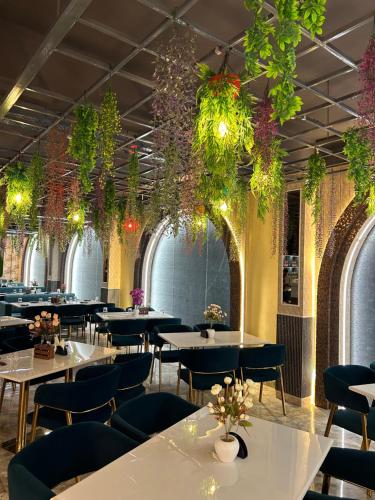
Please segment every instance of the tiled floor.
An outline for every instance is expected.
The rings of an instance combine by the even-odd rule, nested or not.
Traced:
[[[280,401],[276,399],[274,390],[270,387],[265,387],[262,403],[257,402],[250,412],[255,416],[307,431],[323,434],[328,416],[328,411],[316,407],[302,408],[287,404],[287,417],[283,416]],[[0,414],[0,442],[4,442],[15,436],[17,419],[18,389],[14,391],[8,383],[2,410]],[[333,480],[331,486],[330,494],[338,496],[359,499],[364,499],[368,498],[365,491],[349,484]],[[9,452],[0,447],[0,500],[8,500],[7,489],[7,465],[13,455]],[[359,437],[333,427],[331,434],[335,441],[335,445],[355,448],[359,448],[361,441]],[[163,390],[175,392],[176,369],[172,364],[163,368]],[[320,491],[321,483],[321,478],[319,474],[311,488]],[[147,389],[153,391],[158,390],[157,369],[152,386]],[[33,399],[33,389],[31,389],[29,402],[31,411]],[[181,390],[183,396],[186,388],[182,382]]]

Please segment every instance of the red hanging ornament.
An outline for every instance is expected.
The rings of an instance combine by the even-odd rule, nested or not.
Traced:
[[[217,74],[210,77],[209,81],[215,85],[215,84],[219,84],[224,81],[225,82],[229,83],[234,86],[236,90],[235,89],[232,97],[237,98],[239,95],[241,84],[240,76],[235,73],[231,73],[221,72]]]
[[[125,232],[130,234],[135,233],[138,231],[139,227],[139,222],[137,219],[130,217],[126,217],[125,221],[123,225]]]

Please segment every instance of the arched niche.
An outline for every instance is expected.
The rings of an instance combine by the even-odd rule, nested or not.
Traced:
[[[47,260],[45,256],[39,248],[38,248],[36,235],[31,235],[28,240],[25,250],[23,266],[23,281],[26,286],[30,286],[32,281],[36,280],[39,286],[46,286],[47,268]]]

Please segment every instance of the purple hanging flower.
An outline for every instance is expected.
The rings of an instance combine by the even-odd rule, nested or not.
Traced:
[[[142,305],[144,297],[144,293],[143,289],[139,288],[135,288],[130,292],[131,298],[132,296],[133,305],[137,305],[138,306]]]

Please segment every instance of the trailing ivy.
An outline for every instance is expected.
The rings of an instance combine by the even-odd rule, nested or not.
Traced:
[[[68,149],[71,156],[79,162],[79,176],[82,193],[86,194],[92,191],[92,183],[89,176],[92,171],[96,166],[97,150],[98,145],[96,136],[98,127],[98,114],[91,104],[78,105],[75,111],[75,123],[73,124],[71,136]]]
[[[22,162],[18,162],[9,165],[6,169],[4,177],[1,180],[1,184],[6,184],[6,211],[9,216],[9,222],[17,225],[20,230],[25,229],[25,219],[29,214],[32,203],[32,194],[30,178],[28,176],[26,167]]]
[[[33,155],[29,169],[29,175],[31,186],[31,197],[30,220],[30,227],[33,231],[38,229],[38,217],[39,211],[38,206],[40,199],[43,195],[45,190],[45,173],[44,164],[41,156],[38,151]]]
[[[123,242],[124,230],[124,225],[126,217],[126,207],[127,201],[125,195],[121,196],[117,202],[116,207],[116,213],[117,231],[118,237],[120,242]]]
[[[322,201],[320,197],[320,189],[323,181],[327,173],[326,162],[320,155],[318,151],[315,151],[309,158],[307,166],[307,171],[303,191],[303,196],[306,201],[312,208],[312,212],[314,224],[317,224],[321,211]]]
[[[304,0],[300,5],[300,11],[301,21],[303,25],[310,33],[313,38],[317,35],[322,35],[323,31],[322,28],[324,24],[325,20],[326,0]]]
[[[141,214],[141,209],[140,204],[138,198],[140,181],[139,162],[137,147],[136,145],[132,145],[129,152],[128,173],[128,194],[126,216],[139,221]]]
[[[104,95],[99,112],[98,135],[98,143],[99,153],[102,160],[102,174],[101,178],[103,183],[106,174],[113,176],[114,161],[114,157],[116,146],[116,136],[122,132],[120,113],[118,109],[118,103],[116,95],[110,87],[109,87]]]
[[[355,193],[354,201],[358,204],[367,203],[370,212],[374,207],[374,201],[373,199],[375,182],[374,173],[375,154],[372,148],[365,129],[353,127],[345,132],[343,136],[344,144],[343,152],[349,161],[348,178],[353,180]]]
[[[75,200],[71,199],[68,201],[67,208],[68,234],[71,236],[76,233],[80,242],[84,236],[85,221],[86,203],[82,200]]]

